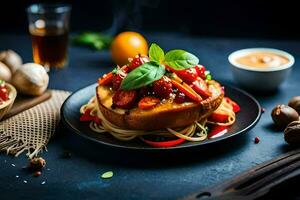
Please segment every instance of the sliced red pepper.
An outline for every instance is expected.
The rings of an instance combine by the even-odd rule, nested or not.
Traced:
[[[91,110],[89,109],[87,110],[86,110],[84,114],[81,115],[80,120],[81,121],[91,121],[95,118],[94,117],[90,115]]]
[[[206,83],[203,79],[199,78],[197,80],[193,82],[191,86],[193,90],[197,92],[199,94],[205,99],[211,96],[211,93],[209,91]]]
[[[142,141],[151,146],[158,148],[166,148],[176,146],[184,142],[186,140],[181,138],[178,139],[166,141],[158,142],[151,141],[143,138],[141,138]]]
[[[222,136],[228,132],[228,128],[231,126],[225,126],[216,125],[212,126],[212,127],[209,133],[208,134],[208,139],[215,138]]]
[[[84,122],[89,121],[93,121],[98,124],[101,124],[101,119],[96,116],[91,116],[90,114],[91,110],[89,109],[87,109],[84,114],[81,115],[80,120],[80,121]]]
[[[98,79],[98,84],[101,85],[106,85],[112,82],[113,78],[113,74],[114,73],[110,72],[109,73]]]
[[[224,97],[224,99],[225,99],[227,103],[231,104],[233,108],[233,112],[234,112],[236,113],[240,111],[240,106],[234,101],[228,97]]]
[[[95,115],[93,120],[96,124],[100,125],[102,122],[102,120],[96,116]]]
[[[208,120],[211,121],[215,122],[224,123],[228,122],[228,118],[229,116],[225,114],[214,112],[209,116]]]
[[[196,65],[195,68],[197,72],[199,77],[203,79],[207,78],[206,77],[205,72],[206,70],[204,66],[202,65]]]
[[[178,81],[172,80],[171,79],[172,84],[181,92],[183,93],[191,99],[195,101],[200,103],[202,100],[201,96],[196,93],[191,87],[183,83],[183,84],[176,82]]]
[[[174,73],[178,76],[185,82],[189,84],[191,84],[193,82],[197,80],[198,76],[198,74],[195,68],[193,67],[191,68],[190,68],[182,70],[176,70]]]

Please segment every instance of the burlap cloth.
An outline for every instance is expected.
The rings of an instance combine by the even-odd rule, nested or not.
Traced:
[[[9,154],[16,156],[20,155],[21,153],[26,152],[27,157],[31,158],[37,155],[41,150],[46,149],[46,146],[54,132],[59,122],[60,116],[60,109],[63,102],[68,97],[70,93],[65,91],[57,90],[52,90],[52,97],[48,100],[12,117],[0,122],[0,151],[5,151]]]

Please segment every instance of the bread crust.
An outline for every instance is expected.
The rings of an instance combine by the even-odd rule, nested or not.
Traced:
[[[118,112],[108,106],[103,104],[104,99],[106,95],[101,94],[103,90],[103,86],[98,86],[96,90],[98,106],[104,117],[109,121],[117,126],[125,129],[140,130],[156,130],[166,128],[174,128],[183,127],[193,123],[195,121],[207,118],[212,112],[218,108],[221,103],[224,96],[224,93],[219,83],[215,81],[209,81],[209,89],[213,95],[200,103],[189,102],[181,104],[172,103],[168,102],[159,104],[154,108],[150,110],[143,110],[136,108],[126,111],[122,112]]]

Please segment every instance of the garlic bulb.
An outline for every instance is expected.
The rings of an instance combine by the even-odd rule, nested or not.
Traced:
[[[9,67],[12,73],[14,73],[22,64],[22,59],[15,51],[11,50],[6,50],[8,51],[2,51],[0,54],[0,61],[2,62]]]
[[[0,63],[0,80],[3,80],[9,82],[11,80],[12,74],[10,70],[6,65],[1,62]]]
[[[17,70],[13,76],[12,82],[19,92],[24,94],[36,96],[44,93],[48,86],[49,81],[49,77],[44,67],[38,64],[32,63],[28,63],[23,65]]]

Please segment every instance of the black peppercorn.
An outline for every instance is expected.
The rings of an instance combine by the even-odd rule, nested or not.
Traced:
[[[274,122],[276,126],[282,129],[286,128],[286,127],[290,122],[299,120],[299,114],[292,108],[286,105],[282,105],[284,104],[280,105],[277,105],[272,111],[271,115]]]
[[[299,145],[300,143],[300,121],[294,121],[290,123],[284,131],[284,138],[286,142],[292,145]]]
[[[298,113],[299,115],[300,113],[300,96],[296,96],[292,98],[291,98],[288,104],[288,106],[289,106],[295,109]]]

